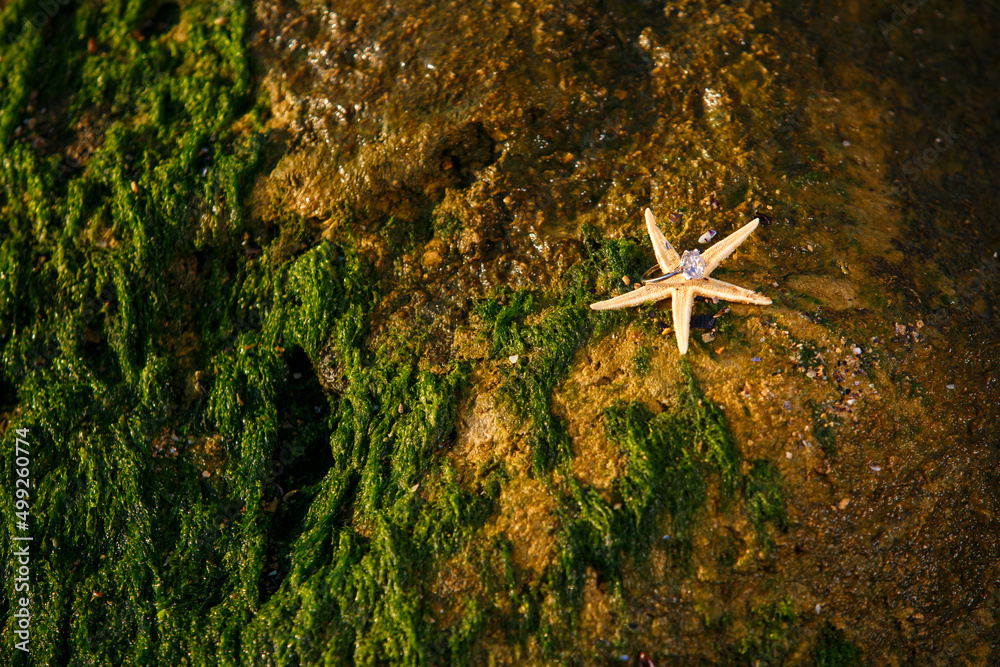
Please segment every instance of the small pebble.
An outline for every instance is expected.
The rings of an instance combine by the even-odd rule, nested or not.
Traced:
[[[750,359],[753,362],[759,362],[761,361],[761,357],[754,357]]]
[[[138,186],[136,182],[132,180],[131,184],[131,188],[134,193],[138,193]]]
[[[807,377],[812,378],[816,378],[817,374],[815,370],[810,370],[806,372]]]
[[[821,612],[822,607],[822,603],[817,603],[819,604],[816,604],[814,609],[816,614],[820,614]]]
[[[412,493],[416,492],[420,485],[421,484],[417,483],[410,488],[410,492]]]
[[[954,390],[955,389],[955,385],[953,384],[950,384],[946,385],[946,388],[950,390]]]
[[[861,355],[862,351],[860,347],[856,346],[852,348],[852,352],[856,355]]]
[[[627,286],[628,285],[630,285],[631,281],[628,275],[623,275],[621,279],[623,283]]]
[[[792,459],[793,455],[792,452],[788,451],[785,452],[786,459]]]
[[[212,474],[208,471],[206,470],[202,472],[203,479],[204,478],[209,478],[211,475]]]
[[[714,340],[715,340],[715,336],[713,334],[709,333],[703,333],[701,337],[704,343],[708,343]]]
[[[882,470],[881,466],[875,465],[870,465],[870,469],[875,472],[879,472]]]
[[[401,404],[398,405],[397,411],[399,415],[401,415],[405,414],[406,410],[406,409],[405,405],[401,403]]]
[[[849,505],[851,501],[850,498],[849,498],[844,497],[838,504],[838,509],[842,510],[846,509]]]
[[[512,365],[517,363],[519,359],[519,355],[511,355],[508,359],[509,361]]]
[[[843,139],[842,144],[844,147],[850,147],[851,145],[850,141],[846,140],[844,140]]]

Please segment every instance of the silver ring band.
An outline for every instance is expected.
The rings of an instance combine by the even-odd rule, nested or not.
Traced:
[[[649,277],[656,271],[660,270],[659,265],[654,265],[647,270],[642,276],[640,280],[646,284],[660,282],[668,279],[682,273],[683,269],[679,268],[669,273],[654,277]]]

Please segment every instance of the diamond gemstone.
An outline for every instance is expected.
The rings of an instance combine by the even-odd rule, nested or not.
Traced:
[[[699,250],[684,251],[681,260],[681,268],[686,279],[700,279],[704,277],[706,268],[706,264]]]

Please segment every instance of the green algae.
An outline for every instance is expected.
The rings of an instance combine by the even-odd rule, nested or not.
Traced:
[[[504,368],[505,378],[501,391],[518,416],[531,420],[533,470],[541,477],[568,460],[571,448],[568,434],[562,421],[551,413],[550,402],[553,388],[566,374],[577,351],[592,334],[601,335],[624,316],[618,313],[596,313],[587,307],[592,300],[592,285],[611,275],[628,275],[635,272],[641,260],[641,253],[637,243],[624,239],[604,239],[596,229],[587,226],[583,232],[586,255],[569,270],[557,294],[547,299],[528,290],[520,290],[511,294],[500,293],[482,300],[477,309],[490,341],[489,358],[526,354],[526,362]],[[528,324],[529,315],[536,320]]]
[[[836,431],[834,427],[838,421],[837,419],[827,420],[814,415],[813,430],[813,434],[825,455],[831,458],[835,457],[837,452],[836,445]]]
[[[490,330],[490,357],[526,354],[529,362],[510,365],[500,391],[519,416],[530,420],[533,469],[540,476],[550,473],[559,463],[567,460],[571,448],[568,434],[562,421],[552,414],[550,407],[551,393],[556,384],[565,375],[576,351],[589,335],[590,327],[585,308],[578,298],[564,297],[562,303],[548,308],[536,324],[525,324],[524,319],[533,309],[537,299],[529,292],[523,290],[510,295],[504,307],[494,298],[485,299],[477,309],[485,324]]]
[[[83,60],[81,38],[68,42],[77,88],[69,106],[79,115],[97,107],[114,120],[82,173],[64,172],[15,140],[4,156],[4,181],[29,193],[3,202],[12,233],[1,240],[4,381],[17,388],[18,415],[11,425],[30,429],[47,455],[34,460],[39,472],[36,530],[51,538],[39,556],[50,565],[37,579],[35,660],[52,664],[221,664],[347,661],[427,664],[449,655],[461,663],[483,623],[474,600],[466,602],[467,617],[454,629],[429,632],[420,584],[433,561],[454,552],[487,517],[498,492],[495,482],[472,494],[458,488],[453,470],[440,464],[439,448],[453,428],[455,400],[466,371],[457,366],[441,377],[421,371],[409,347],[365,349],[367,317],[376,300],[375,284],[351,247],[323,244],[288,262],[281,237],[272,245],[244,220],[242,194],[256,168],[262,129],[248,93],[248,67],[242,43],[248,12],[240,6],[216,24],[210,6],[184,7],[185,48],[164,36],[140,43],[126,29],[142,12],[137,4],[94,31],[104,53]],[[342,393],[327,395],[316,383],[313,370],[332,358]],[[26,91],[5,93],[5,127],[18,122],[11,110]],[[66,219],[66,230],[56,239],[44,231],[54,212]],[[29,71],[35,60],[4,57],[3,65]],[[81,8],[76,19],[96,29],[93,8]],[[185,334],[198,342],[180,355],[172,354]],[[178,401],[196,368],[194,397]],[[200,452],[202,442],[217,442],[222,452]],[[180,453],[162,459],[161,439]]]
[[[692,419],[666,412],[657,420],[641,403],[621,404],[608,409],[604,416],[609,438],[618,442],[629,455],[628,473],[620,480],[618,489],[623,501],[623,512],[627,520],[627,543],[634,544],[638,551],[644,551],[651,546],[657,527],[658,510],[665,510],[670,517],[670,532],[663,536],[673,550],[686,556],[690,553],[690,541],[695,515],[704,502],[706,490],[704,462],[691,436]]]
[[[634,522],[625,533],[629,541],[644,549],[649,547],[656,517],[661,509],[671,517],[671,529],[664,538],[673,550],[684,556],[690,555],[695,518],[705,501],[708,474],[717,475],[722,483],[721,488],[727,496],[739,491],[759,541],[770,545],[767,523],[782,531],[787,529],[784,498],[777,470],[767,461],[754,461],[745,475],[740,473],[742,459],[728,434],[721,412],[707,400],[696,386],[689,367],[684,364],[687,385],[681,393],[677,409],[654,415],[642,403],[620,404],[606,410],[605,417],[608,437],[618,442],[629,455],[628,473],[619,480],[619,490],[626,510],[632,514]]]
[[[798,341],[792,337],[792,343],[797,343],[798,351],[798,365],[807,370],[816,370],[822,361],[820,357],[820,351],[814,343],[807,341]]]
[[[167,622],[178,605],[213,605],[234,588],[226,573],[234,562],[245,598],[256,597],[257,574],[252,568],[253,539],[221,549],[198,536],[214,534],[223,499],[181,458],[171,462],[154,462],[148,443],[168,424],[198,433],[204,406],[190,414],[179,413],[176,401],[185,373],[178,358],[169,354],[171,327],[199,298],[198,288],[179,298],[171,279],[179,259],[213,246],[222,259],[242,254],[231,238],[243,232],[242,197],[259,146],[242,42],[247,8],[230,7],[226,27],[212,26],[195,6],[184,16],[195,24],[187,32],[188,50],[163,37],[140,41],[129,33],[141,4],[110,6],[102,13],[92,6],[62,8],[38,33],[27,30],[4,49],[0,163],[5,195],[0,203],[8,228],[1,239],[0,335],[5,381],[18,388],[11,425],[29,429],[35,449],[34,531],[40,537],[35,574],[33,657],[40,664],[153,664],[164,647],[188,642],[186,621],[178,630]],[[69,164],[21,129],[42,122],[59,150],[72,145],[77,121],[95,110],[111,120],[87,164]],[[16,2],[2,11],[4,29],[27,21],[32,4]],[[191,234],[192,212],[219,210],[207,227],[223,234]],[[85,34],[95,35],[104,52],[87,59]],[[206,289],[233,294],[219,285],[231,278],[215,271]],[[7,645],[4,662],[17,665],[25,657]],[[210,311],[194,326],[218,331]],[[250,133],[233,131],[234,123],[249,111],[241,121]],[[161,101],[159,116],[150,114],[157,95]]]
[[[792,639],[796,630],[795,626],[796,616],[791,602],[786,598],[754,607],[749,614],[746,634],[726,652],[725,664],[754,666],[777,665],[785,664],[792,645]]]
[[[816,642],[811,652],[812,661],[816,667],[851,667],[864,665],[863,655],[860,649],[847,639],[844,632],[829,623],[824,623],[817,635]]]
[[[525,349],[525,343],[522,333],[524,318],[533,310],[534,300],[532,293],[526,290],[520,290],[507,299],[507,304],[501,305],[502,295],[485,299],[476,307],[476,312],[486,325],[491,328],[489,356],[495,358],[523,353]]]
[[[783,491],[779,472],[771,462],[764,460],[758,460],[753,462],[749,471],[745,476],[743,493],[747,504],[747,510],[755,527],[759,541],[768,546],[774,546],[765,524],[770,523],[781,532],[787,531],[788,523]]]
[[[635,371],[638,377],[643,377],[649,373],[651,366],[651,352],[650,348],[646,346],[641,346],[632,359]]]

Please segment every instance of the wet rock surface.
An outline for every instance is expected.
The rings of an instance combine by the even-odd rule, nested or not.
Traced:
[[[38,582],[38,659],[60,664],[79,652],[102,664],[210,663],[601,664],[657,664],[990,665],[1000,663],[1000,419],[997,180],[997,9],[990,5],[636,2],[267,2],[252,6],[160,3],[137,11],[73,5],[36,32],[17,32],[32,8],[15,1],[0,9],[0,24],[19,40],[0,57],[0,213],[12,222],[0,234],[0,425],[36,433],[46,468],[33,509],[48,532]],[[633,289],[654,258],[642,221],[647,206],[680,252],[760,218],[762,225],[714,275],[772,298],[770,307],[696,302],[689,354],[678,355],[669,302],[597,314],[587,304]]]
[[[795,617],[768,664],[805,662],[815,638],[836,627],[873,663],[984,664],[997,657],[998,502],[997,451],[996,312],[987,295],[997,284],[996,190],[987,186],[996,120],[986,115],[996,77],[985,69],[997,53],[968,8],[922,8],[897,29],[891,8],[848,3],[822,8],[710,3],[520,3],[445,4],[348,2],[335,7],[265,3],[258,8],[256,41],[280,150],[276,165],[256,183],[262,218],[290,213],[320,221],[328,239],[356,235],[377,248],[405,238],[407,251],[389,267],[386,248],[372,252],[386,291],[372,324],[375,338],[388,329],[429,328],[426,361],[436,369],[455,359],[471,360],[474,368],[450,454],[467,485],[499,466],[510,474],[492,525],[510,540],[517,570],[537,578],[557,552],[552,488],[538,481],[523,460],[530,433],[495,394],[498,369],[512,362],[491,357],[476,339],[472,305],[495,289],[557,291],[570,266],[585,257],[581,228],[587,224],[612,237],[635,238],[651,263],[640,212],[650,206],[680,250],[711,228],[725,234],[758,215],[767,221],[727,269],[776,301],[772,307],[733,306],[704,343],[692,340],[691,366],[706,396],[721,407],[745,461],[770,460],[780,471],[789,524],[768,549],[758,548],[751,527],[711,500],[696,529],[690,571],[670,565],[654,547],[651,565],[629,565],[623,589],[614,595],[588,579],[576,646],[627,645],[684,665],[738,659],[719,647],[720,637],[757,632],[749,612],[785,598]],[[639,401],[658,414],[675,402],[678,357],[664,312],[659,329],[644,325],[644,309],[583,344],[549,403],[572,443],[570,475],[614,500],[614,485],[628,457],[603,434],[603,411],[617,400]],[[486,652],[502,663],[521,653],[500,643]],[[646,373],[637,373],[632,357],[647,348]],[[592,285],[596,301],[620,276]],[[734,615],[742,620],[723,630],[713,622]]]

